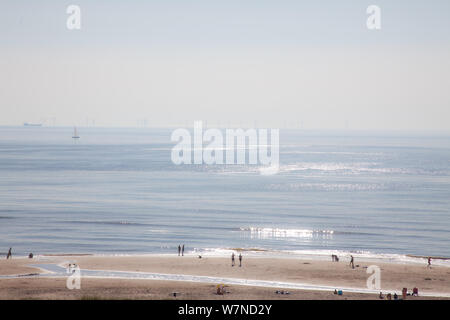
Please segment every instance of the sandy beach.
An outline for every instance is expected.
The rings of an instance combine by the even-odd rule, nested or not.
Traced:
[[[216,284],[186,281],[135,279],[112,279],[89,277],[83,277],[83,270],[98,270],[121,271],[216,277],[235,279],[258,280],[326,286],[338,289],[345,288],[366,288],[366,282],[368,277],[367,266],[376,264],[381,269],[381,292],[386,293],[396,293],[400,295],[402,288],[406,287],[410,291],[415,287],[419,288],[419,297],[406,297],[410,299],[447,299],[450,294],[450,268],[443,266],[426,267],[426,262],[422,265],[410,264],[380,263],[357,261],[355,269],[350,268],[347,261],[337,262],[291,258],[244,257],[242,267],[237,266],[231,267],[231,259],[223,257],[208,257],[186,256],[182,257],[167,255],[150,255],[146,256],[44,256],[37,259],[15,258],[11,260],[0,260],[0,276],[9,275],[21,275],[14,278],[0,279],[0,299],[343,299],[379,299],[377,294],[346,292],[341,296],[335,295],[333,290],[303,290],[245,285],[226,285],[227,294],[216,295]],[[76,263],[81,269],[81,290],[70,290],[66,288],[66,277],[49,278],[35,275],[44,271],[29,266],[29,264],[65,264]],[[290,294],[276,294],[278,290],[288,291]],[[438,293],[441,297],[420,296]],[[172,296],[172,292],[178,292],[177,297]]]

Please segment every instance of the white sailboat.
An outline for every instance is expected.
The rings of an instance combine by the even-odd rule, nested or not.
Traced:
[[[79,139],[80,138],[77,132],[77,130],[75,126],[74,128],[74,132],[72,138],[75,139]]]

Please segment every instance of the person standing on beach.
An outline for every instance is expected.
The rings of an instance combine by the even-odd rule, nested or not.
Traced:
[[[243,266],[242,265],[242,256],[240,252],[239,257],[239,267]]]
[[[232,266],[231,264],[232,268],[235,264],[235,255],[233,251],[231,258],[232,262]]]
[[[182,256],[184,256],[184,249],[185,247],[183,243],[181,251],[182,252]]]
[[[349,265],[353,268],[351,269],[354,269],[354,258],[351,254],[351,258],[350,263]]]
[[[178,247],[178,256],[180,256],[181,248],[180,244]]]
[[[427,268],[431,268],[431,257],[428,257],[428,263]]]
[[[8,251],[6,259],[8,259],[12,258],[12,251],[11,253],[12,249],[13,248],[9,248],[9,251]]]

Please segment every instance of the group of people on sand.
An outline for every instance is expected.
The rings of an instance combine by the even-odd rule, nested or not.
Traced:
[[[231,258],[232,263],[231,264],[232,268],[235,264],[235,255],[233,251]],[[240,253],[238,258],[239,260],[239,267],[243,266],[242,265],[242,254]]]
[[[416,288],[415,286],[409,294],[407,288],[403,288],[402,291],[402,298],[404,301],[407,297],[408,296],[418,296],[419,294],[417,286]],[[401,298],[396,294],[398,293],[394,293],[393,296],[391,293],[387,293],[385,297],[381,291],[379,294],[379,299],[394,300],[398,300]]]
[[[184,252],[185,246],[183,243],[183,245],[179,245],[178,248],[178,256],[184,256]]]
[[[353,270],[355,267],[354,262],[354,258],[351,254],[350,259],[349,267],[350,266]],[[335,262],[339,262],[339,257],[337,255],[333,254],[330,256],[332,257],[332,261]]]
[[[8,259],[12,259],[12,248],[9,248],[8,252],[6,256],[7,261]],[[28,258],[32,259],[34,257],[33,253],[29,253]]]
[[[379,294],[379,299],[394,300],[399,300],[399,298],[396,292],[393,296],[391,293],[387,293],[385,297],[381,291]]]
[[[350,266],[353,270],[355,267],[354,262],[354,258],[351,254],[350,259],[349,267]],[[339,262],[339,257],[337,255],[333,254],[332,255],[332,261],[335,262]]]
[[[350,261],[349,266],[353,269],[355,268],[354,259],[353,255],[350,255]],[[332,257],[332,261],[335,262],[339,262],[339,260],[338,256],[333,254]],[[428,257],[428,263],[427,268],[431,268],[431,262],[432,258],[430,257]]]

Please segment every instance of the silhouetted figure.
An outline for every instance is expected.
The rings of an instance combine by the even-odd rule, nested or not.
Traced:
[[[431,257],[428,257],[428,263],[427,267],[430,268],[431,268]]]
[[[11,253],[12,249],[13,248],[9,248],[9,251],[8,251],[6,259],[8,259],[12,258],[12,251]]]
[[[351,269],[354,269],[354,258],[351,254],[351,258],[350,263],[349,265],[353,268]]]
[[[242,265],[242,256],[243,255],[239,254],[239,267],[243,266]]]
[[[33,253],[30,253],[28,257],[28,258],[32,259],[33,257]]]
[[[179,244],[178,249],[178,256],[180,256],[181,251],[181,247]]]
[[[232,266],[236,265],[235,264],[235,255],[233,251],[231,258],[232,262]]]
[[[185,247],[183,243],[181,251],[182,252],[182,256],[184,256],[184,249]]]

